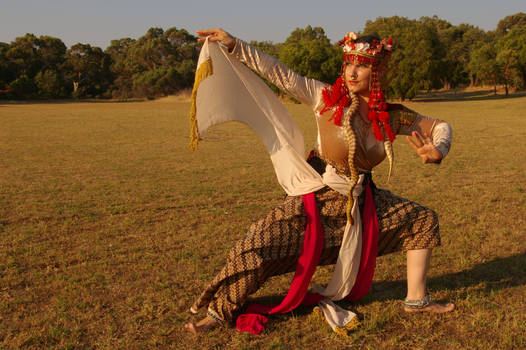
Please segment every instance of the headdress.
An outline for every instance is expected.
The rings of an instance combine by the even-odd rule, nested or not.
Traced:
[[[393,141],[395,136],[391,129],[389,122],[389,115],[387,111],[387,106],[384,93],[381,88],[379,80],[379,69],[382,64],[385,64],[391,53],[392,49],[392,39],[374,40],[370,42],[357,41],[357,36],[354,32],[350,32],[337,44],[343,47],[344,59],[342,67],[342,72],[346,62],[350,62],[362,64],[366,64],[371,66],[371,84],[369,102],[369,112],[368,117],[373,124],[374,132],[377,139],[383,141],[384,137],[380,129],[379,122],[383,125],[389,141]],[[323,95],[325,106],[321,113],[335,106],[336,110],[331,118],[336,125],[341,125],[341,119],[343,115],[343,108],[348,106],[350,101],[344,79],[340,76],[332,87],[328,87],[323,91]]]

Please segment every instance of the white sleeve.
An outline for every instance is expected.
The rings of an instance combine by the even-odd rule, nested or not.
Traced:
[[[451,126],[447,123],[442,121],[433,128],[432,135],[432,142],[435,147],[440,151],[443,157],[447,155],[449,151],[452,139],[452,130]]]
[[[241,40],[236,38],[236,42],[234,47],[230,52],[253,70],[264,77],[275,85],[281,90],[292,96],[301,102],[310,106],[315,110],[322,102],[322,91],[326,84],[314,79],[304,77],[290,69],[277,59],[253,47]]]

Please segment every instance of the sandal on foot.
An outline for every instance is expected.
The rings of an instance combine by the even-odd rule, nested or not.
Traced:
[[[410,300],[406,298],[404,301],[405,312],[414,312],[425,311],[435,313],[446,313],[455,309],[455,305],[451,303],[444,304],[444,305],[436,303],[430,296],[426,294],[425,298],[418,300]]]
[[[415,300],[410,300],[406,298],[405,298],[404,302],[404,306],[410,309],[422,309],[428,306],[434,302],[430,295],[426,294],[423,299]]]

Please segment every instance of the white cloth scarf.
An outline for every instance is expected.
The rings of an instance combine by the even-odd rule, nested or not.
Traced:
[[[254,130],[261,139],[268,151],[276,173],[278,181],[288,195],[297,196],[316,191],[327,186],[344,195],[348,195],[349,179],[338,175],[333,167],[328,165],[322,177],[305,161],[304,141],[301,131],[277,97],[259,77],[238,60],[214,43],[209,43],[207,39],[201,51],[198,62],[198,68],[207,61],[211,60],[213,73],[199,83],[196,96],[197,127],[199,136],[204,137],[207,129],[211,126],[230,121],[237,121],[245,124]],[[318,304],[332,328],[343,327],[357,316],[352,312],[341,308],[331,301],[340,300],[347,296],[354,285],[360,264],[362,239],[362,230],[361,215],[355,200],[352,212],[354,226],[347,222],[338,258],[331,280],[326,288],[315,286],[314,291],[327,297]],[[363,176],[362,174],[352,196],[357,199],[363,189]]]

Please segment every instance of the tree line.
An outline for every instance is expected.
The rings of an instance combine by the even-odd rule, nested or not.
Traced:
[[[154,97],[172,94],[192,85],[199,51],[199,46],[196,38],[185,30],[173,27],[165,31],[160,28],[150,28],[145,35],[137,39],[125,38],[111,41],[110,45],[104,50],[99,47],[78,43],[68,49],[60,39],[48,36],[37,37],[32,34],[27,34],[8,44],[0,42],[0,98],[18,99],[49,98],[111,98]]]
[[[25,35],[8,44],[0,42],[0,99],[107,98],[127,99],[136,97],[151,98],[173,94],[192,86],[200,47],[196,38],[185,30],[173,27],[165,31],[160,28],[150,28],[145,35],[137,39],[126,38],[115,40],[104,50],[98,47],[79,43],[68,49],[60,39],[48,36]],[[362,33],[394,38],[394,49],[387,78],[390,82],[387,93],[390,98],[411,99],[421,90],[487,85],[494,87],[495,94],[498,85],[503,85],[507,95],[510,89],[524,89],[526,85],[526,14],[518,13],[501,19],[496,29],[487,32],[469,24],[454,25],[435,16],[410,19],[403,17],[380,17],[373,21],[368,20]],[[292,69],[305,76],[332,83],[340,73],[341,50],[329,40],[322,28],[308,26],[293,31],[283,43],[262,42],[252,41],[251,44],[276,57]]]

